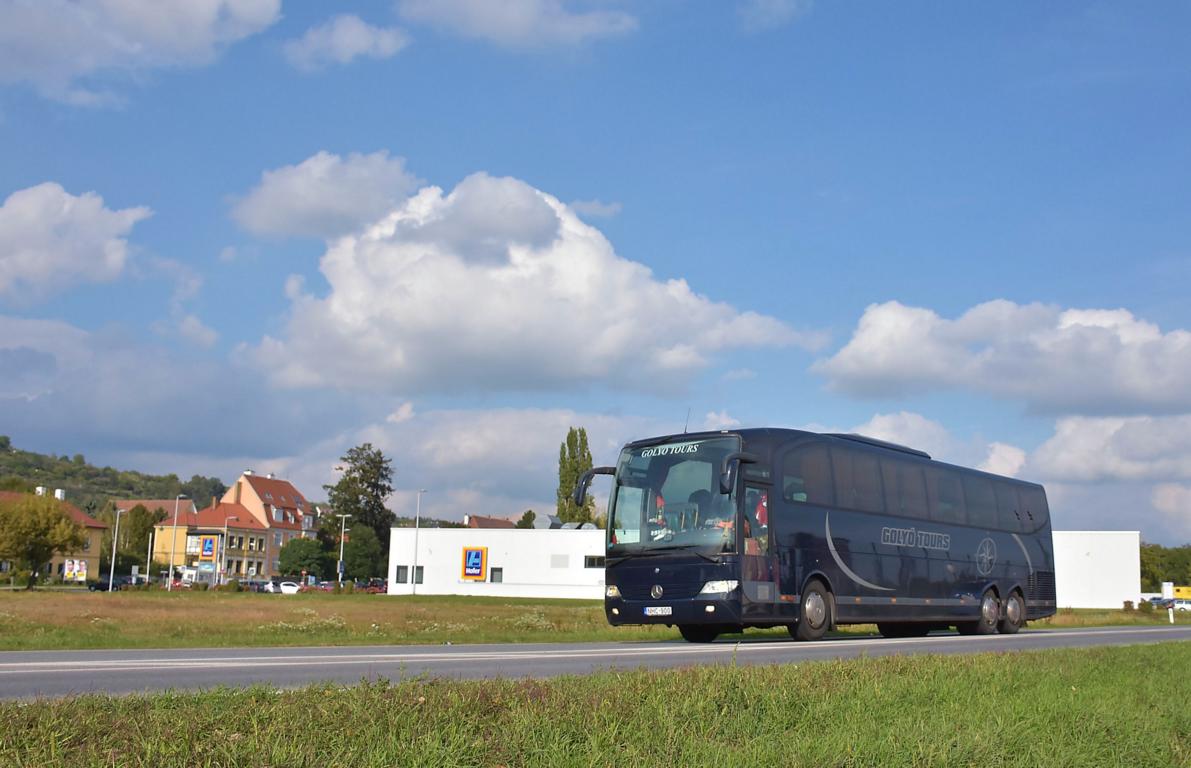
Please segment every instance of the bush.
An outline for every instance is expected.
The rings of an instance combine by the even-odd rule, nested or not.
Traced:
[[[216,589],[221,592],[240,592],[244,590],[238,579],[232,579],[224,584],[218,586]]]
[[[210,585],[206,582],[194,582],[191,587],[192,590],[203,591],[208,591]]]
[[[1134,603],[1130,600],[1126,600],[1123,604],[1123,610],[1127,612],[1132,612],[1134,609]]]
[[[347,594],[354,594],[354,582],[348,581],[343,583],[343,592]]]
[[[1143,613],[1153,613],[1154,607],[1152,603],[1148,600],[1141,600],[1138,606],[1138,610]]]

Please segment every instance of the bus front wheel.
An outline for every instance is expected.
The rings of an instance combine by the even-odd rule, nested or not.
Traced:
[[[679,625],[679,630],[681,635],[686,641],[694,643],[712,643],[720,633],[719,628],[713,625]]]
[[[807,585],[801,598],[798,622],[787,627],[794,640],[809,641],[822,639],[831,624],[831,606],[830,595],[820,581],[812,580]]]

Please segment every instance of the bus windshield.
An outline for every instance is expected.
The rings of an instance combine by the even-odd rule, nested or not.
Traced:
[[[724,457],[741,449],[739,437],[718,437],[713,439],[682,441],[625,449],[618,460],[615,476],[615,485],[610,501],[608,529],[608,554],[623,555],[669,549],[693,549],[709,554],[735,552],[735,495],[720,493],[719,477]]]

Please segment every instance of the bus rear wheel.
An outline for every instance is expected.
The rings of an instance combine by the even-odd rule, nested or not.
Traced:
[[[714,641],[720,633],[719,627],[712,625],[679,625],[679,630],[681,635],[686,641],[694,643],[710,643]]]
[[[961,635],[987,635],[996,633],[1000,616],[1000,604],[995,593],[990,589],[982,595],[980,605],[980,618],[976,621],[959,623],[955,626]]]
[[[998,624],[998,630],[1004,634],[1015,634],[1025,625],[1026,609],[1021,593],[1015,591],[1010,593],[1005,606],[1005,616]]]
[[[884,638],[898,638],[921,637],[925,636],[932,630],[933,624],[918,622],[878,622],[877,627],[878,631]]]
[[[793,639],[801,641],[811,641],[821,639],[831,625],[831,604],[830,595],[820,580],[811,580],[807,585],[801,598],[798,623],[789,625],[788,629]]]

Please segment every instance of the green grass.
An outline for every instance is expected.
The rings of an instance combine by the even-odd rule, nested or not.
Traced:
[[[322,593],[279,595],[241,593],[161,592],[80,593],[35,591],[31,592],[0,592],[0,650],[53,650],[119,648],[422,644],[431,643],[578,642],[618,640],[662,640],[678,638],[678,631],[661,626],[609,627],[600,601],[512,599],[487,597],[429,596],[337,595]],[[1166,622],[1166,614],[1114,611],[1063,611],[1051,620],[1030,623],[1030,627],[1065,627]],[[745,637],[784,636],[785,629],[746,631]],[[842,628],[842,633],[861,634],[876,632],[870,624]],[[1191,614],[1179,614],[1179,623],[1191,624]]]
[[[0,766],[272,766],[730,766],[1155,766],[1191,766],[1191,642],[1143,646],[976,655],[893,657],[758,667],[717,666],[658,672],[605,673],[547,680],[465,682],[432,680],[317,687],[281,692],[261,688],[127,697],[88,696],[30,703],[0,703]]]

